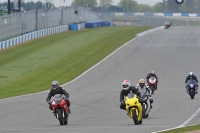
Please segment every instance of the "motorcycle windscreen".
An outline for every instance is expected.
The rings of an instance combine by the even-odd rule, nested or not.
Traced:
[[[130,93],[126,96],[130,99],[131,99],[136,95],[134,93]]]
[[[189,84],[196,84],[196,81],[192,79],[191,79],[186,83]]]
[[[152,77],[149,79],[150,83],[153,83],[151,84],[155,83],[156,79],[155,77]]]
[[[62,98],[63,98],[61,94],[57,94],[53,97],[53,101],[57,104],[60,104],[61,100],[62,102]]]
[[[188,86],[191,88],[195,87],[196,83],[196,81],[191,79],[191,81],[190,79],[187,83],[187,87]]]

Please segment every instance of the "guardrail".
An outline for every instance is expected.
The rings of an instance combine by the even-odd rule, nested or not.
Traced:
[[[200,17],[200,14],[192,13],[169,13],[171,12],[165,13],[160,13],[146,12],[125,12],[127,13],[120,12],[122,13],[118,12],[120,13],[115,13],[115,16],[165,16],[180,17]]]
[[[17,37],[4,41],[0,42],[0,50],[1,50],[17,45],[25,42],[28,41],[38,38],[46,36],[53,34],[54,34],[66,31],[68,30],[68,25],[64,25],[60,26],[44,29],[28,33],[29,34],[25,34],[21,36]]]

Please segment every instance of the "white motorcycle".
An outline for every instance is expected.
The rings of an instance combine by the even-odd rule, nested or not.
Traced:
[[[149,99],[150,95],[147,91],[142,91],[144,92],[139,92],[141,93],[141,97],[143,102],[142,106],[143,114],[142,112],[143,118],[148,118],[148,117],[150,110],[150,97]]]
[[[154,93],[154,92],[157,88],[157,79],[154,77],[150,77],[148,81],[148,83],[149,87],[152,92],[153,95]]]

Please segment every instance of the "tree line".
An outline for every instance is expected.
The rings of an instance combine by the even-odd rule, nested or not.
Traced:
[[[30,1],[32,2],[25,2],[27,3],[23,2],[21,3],[21,7],[25,9],[26,10],[41,9],[45,7],[46,5],[46,8],[50,8],[50,6],[51,6],[55,7],[53,3],[47,2],[44,4],[40,1],[36,2]],[[2,9],[3,8],[7,9],[8,3],[6,2],[2,3],[0,3],[0,8]],[[13,9],[17,7],[17,4],[15,7],[15,3],[12,3],[11,1],[11,9]]]
[[[184,0],[186,1],[182,4],[178,4],[174,1],[176,0],[163,0],[163,2],[159,2],[152,6],[151,6],[147,4],[140,4],[136,2],[138,1],[132,0],[120,0],[120,1],[116,6],[113,1],[113,0],[74,0],[73,1],[71,5],[74,6],[81,6],[85,7],[90,8],[95,11],[99,11],[100,8],[108,8],[106,9],[110,12],[185,12],[196,13],[200,13],[200,0]],[[25,2],[27,3],[22,2],[22,7],[27,10],[38,9],[42,9],[44,5],[42,5],[44,4],[40,1],[36,2]],[[5,3],[0,3],[0,8],[5,7],[7,7],[7,2],[3,2]],[[45,5],[48,7],[50,6],[50,3],[49,3]],[[98,1],[99,1],[99,5],[98,2]]]
[[[178,4],[174,1],[176,0],[163,0],[163,2],[159,2],[152,6],[151,6],[147,4],[139,4],[137,1],[133,0],[120,0],[120,2],[116,5],[115,6],[113,0],[99,0],[99,6],[97,0],[74,0],[72,3],[73,6],[82,6],[92,8],[93,10],[97,10],[97,8],[102,7],[106,7],[108,8],[110,12],[185,12],[196,13],[200,13],[200,0],[185,0],[183,4]]]

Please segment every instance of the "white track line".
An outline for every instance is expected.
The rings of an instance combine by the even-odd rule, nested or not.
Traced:
[[[200,110],[200,107],[197,111],[196,109],[196,112],[190,117],[182,124],[181,125],[176,127],[163,130],[162,130],[155,132],[151,132],[154,133],[158,133],[171,130],[181,128],[188,126],[192,126],[197,125],[199,124],[187,125],[195,116],[199,114]]]
[[[140,36],[134,38],[133,39],[127,42],[117,49],[103,59],[99,62],[84,72],[80,75],[74,79],[60,86],[62,87],[75,81],[81,77],[94,68],[107,59],[118,51],[126,45],[136,39],[140,37]],[[48,90],[44,91],[35,93],[22,95],[8,98],[0,99],[0,101],[8,99],[10,99],[22,97],[33,95],[43,93],[48,91],[50,90]],[[152,33],[153,30],[154,31],[161,29],[162,28],[157,27],[153,29],[150,29]],[[145,31],[141,33],[142,35],[142,36],[147,34],[151,32],[148,32]],[[149,31],[148,29],[147,31]],[[136,37],[137,35],[138,35],[137,33]]]

